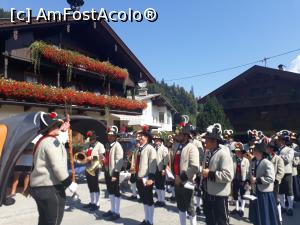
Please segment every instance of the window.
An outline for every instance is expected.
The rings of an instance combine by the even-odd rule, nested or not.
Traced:
[[[170,113],[167,113],[167,123],[170,124],[171,124],[171,117]]]
[[[165,122],[164,119],[164,112],[159,112],[159,123],[164,123]]]

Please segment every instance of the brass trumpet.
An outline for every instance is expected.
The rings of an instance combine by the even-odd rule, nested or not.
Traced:
[[[86,167],[86,172],[90,174],[91,176],[95,176],[95,170],[101,168],[103,164],[101,160],[99,160],[99,157],[95,156],[93,156],[92,161],[90,166]],[[83,152],[79,152],[75,154],[74,155],[74,159],[76,163],[81,164],[87,164],[89,161],[88,157],[86,153],[82,151]]]

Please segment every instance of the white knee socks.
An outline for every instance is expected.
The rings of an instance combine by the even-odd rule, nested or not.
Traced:
[[[151,224],[153,224],[154,210],[154,205],[150,206],[147,206],[148,210],[148,222]]]
[[[161,190],[161,202],[164,202],[165,204],[165,190]]]
[[[94,192],[94,204],[96,204],[96,206],[100,206],[100,199],[99,196],[100,198],[100,193],[98,192]]]
[[[241,202],[241,210],[244,211],[245,206],[245,202],[246,203],[244,199],[242,199]]]
[[[199,207],[200,209],[201,199],[200,197],[196,197],[196,207]]]
[[[281,207],[285,209],[286,208],[285,205],[285,195],[283,194],[281,194],[279,195]]]
[[[239,201],[238,200],[234,201],[236,202],[236,210],[239,211]]]
[[[146,222],[149,222],[149,215],[148,206],[147,205],[143,205],[144,209],[145,219]]]
[[[95,201],[95,192],[91,192],[93,193],[90,193],[90,203],[92,204],[96,204]]]
[[[159,202],[161,202],[161,198],[162,200],[161,195],[161,190],[156,189],[157,197]]]
[[[293,196],[287,196],[288,202],[288,209],[292,209],[293,207]]]
[[[279,203],[277,206],[279,218],[279,221],[282,222],[282,215],[281,210],[281,206]]]
[[[111,206],[111,212],[115,213],[115,196],[113,195],[109,195],[110,202]]]
[[[196,216],[191,217],[193,216],[189,216],[190,221],[190,225],[196,225],[197,223]]]
[[[115,207],[115,212],[116,214],[120,214],[120,197],[118,197],[114,196],[115,200],[115,205],[114,209]]]
[[[172,197],[175,197],[175,191],[174,187],[171,187],[172,193]]]
[[[133,196],[137,196],[136,183],[132,183],[131,186],[131,188]]]
[[[179,211],[180,224],[182,225],[186,225],[186,212]]]

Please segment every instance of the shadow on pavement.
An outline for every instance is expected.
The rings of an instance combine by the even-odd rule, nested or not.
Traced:
[[[130,225],[128,224],[132,225],[139,224],[142,222],[140,221],[138,221],[131,218],[124,218],[122,217],[119,219],[111,222],[118,224],[126,224]],[[96,220],[98,220],[102,219],[107,221],[111,221],[109,219],[105,219],[100,217],[100,218]]]

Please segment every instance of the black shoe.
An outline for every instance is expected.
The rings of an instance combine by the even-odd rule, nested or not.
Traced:
[[[170,197],[170,201],[171,203],[175,203],[176,199],[175,197]]]
[[[110,218],[111,221],[114,221],[120,219],[120,215],[115,213],[113,213],[113,214]]]
[[[111,217],[113,214],[113,212],[109,210],[109,211],[103,214],[102,216],[105,217]]]
[[[239,213],[239,211],[235,209],[229,213],[232,215],[234,215]]]
[[[283,208],[282,206],[281,210],[282,214],[286,213],[286,208]]]
[[[293,216],[293,209],[288,209],[286,214],[288,215],[286,216]]]
[[[148,225],[148,222],[144,220],[138,225]]]
[[[244,215],[244,211],[240,210],[238,213],[240,217],[243,217]]]
[[[132,195],[132,196],[129,197],[130,200],[137,200],[137,196]]]
[[[147,225],[154,225],[149,222],[147,222]]]
[[[199,217],[201,215],[201,211],[200,207],[197,207],[196,209],[196,213]]]
[[[98,206],[94,204],[93,203],[90,209],[90,211],[94,212],[95,211],[99,209],[99,206]]]
[[[161,207],[165,207],[166,206],[165,202],[161,202]]]
[[[14,204],[15,203],[15,199],[11,197],[6,197],[4,200],[3,204],[6,206],[9,206]]]
[[[89,204],[85,204],[84,203],[83,208],[87,209],[92,207],[94,205],[91,203],[87,203]]]
[[[161,202],[160,201],[156,201],[154,204],[155,207],[161,207]]]

